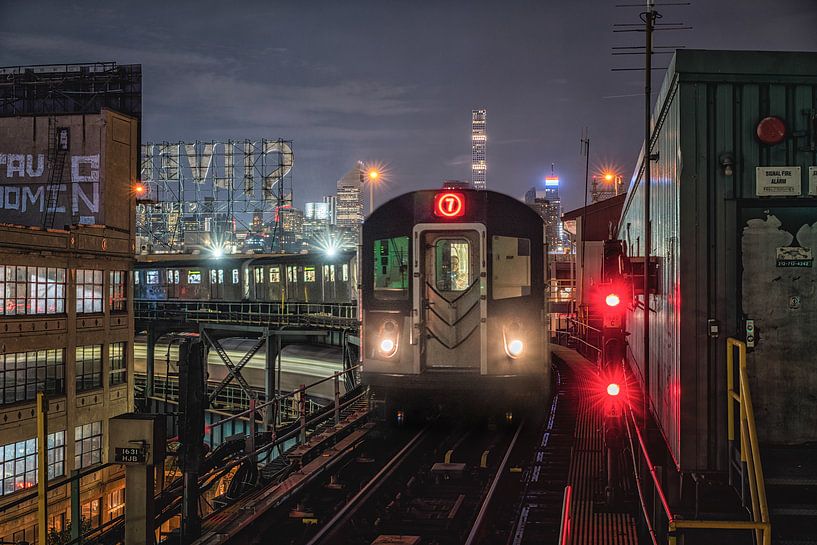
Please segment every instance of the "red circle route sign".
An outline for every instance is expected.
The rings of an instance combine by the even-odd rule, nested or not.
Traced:
[[[434,206],[434,214],[439,217],[450,218],[461,217],[465,215],[465,199],[464,194],[457,192],[443,192],[435,195]]]

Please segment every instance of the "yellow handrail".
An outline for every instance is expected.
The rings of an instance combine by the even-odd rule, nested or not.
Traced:
[[[758,543],[769,545],[771,541],[771,527],[765,489],[765,484],[759,450],[759,444],[749,386],[746,356],[746,343],[730,336],[727,340],[727,437],[730,450],[735,437],[734,422],[735,418],[734,405],[737,401],[739,408],[740,436],[740,453],[741,461],[746,463],[752,508],[752,515]],[[736,393],[734,382],[734,348],[738,349],[739,362],[738,373],[738,388]]]

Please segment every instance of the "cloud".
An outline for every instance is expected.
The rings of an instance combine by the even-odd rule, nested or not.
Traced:
[[[471,154],[462,154],[448,160],[443,163],[447,166],[456,166],[467,165],[471,163]]]

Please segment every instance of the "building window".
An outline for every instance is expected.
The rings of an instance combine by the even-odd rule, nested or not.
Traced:
[[[62,349],[0,354],[0,404],[9,404],[22,401],[35,400],[38,389],[42,389],[47,393],[64,394],[64,365]]]
[[[239,282],[239,270],[237,269],[233,269],[232,272],[232,283],[234,284],[238,284]]]
[[[126,271],[109,271],[109,286],[110,310],[115,311],[123,311],[127,310],[127,303],[126,299],[127,295],[127,288],[126,281],[127,275]]]
[[[65,268],[56,268],[16,266],[0,266],[0,315],[12,316],[17,315],[54,314],[64,313],[65,295]]]
[[[107,503],[108,509],[109,520],[114,519],[124,514],[125,498],[125,491],[124,487],[119,489],[115,490],[109,494]]]
[[[66,512],[61,513],[49,515],[48,528],[53,531],[57,533],[61,533],[65,528],[66,516]]]
[[[91,529],[101,526],[101,511],[100,509],[101,499],[95,499],[81,505],[81,519],[88,522]]]
[[[269,268],[269,275],[270,283],[280,283],[281,279],[281,274],[279,266],[274,266]]]
[[[78,392],[102,387],[102,359],[101,355],[102,349],[101,345],[76,346],[76,389]]]
[[[127,354],[125,342],[116,342],[109,345],[110,379],[110,386],[126,383],[127,379]]]
[[[376,298],[387,300],[408,299],[408,270],[409,266],[408,253],[409,237],[403,236],[386,239],[382,239],[374,241],[374,293]]]
[[[95,313],[103,311],[102,303],[103,283],[103,271],[99,270],[86,270],[78,269],[76,272],[76,313]]]
[[[316,278],[315,267],[309,266],[304,268],[304,282],[310,283],[315,282]]]
[[[0,490],[0,495],[6,495],[35,486],[37,482],[37,440],[34,438],[4,445],[0,449],[0,465],[2,469],[2,486]],[[64,430],[48,435],[47,442],[48,478],[52,479],[64,475],[65,435]]]
[[[75,427],[75,446],[74,469],[86,468],[101,462],[102,448],[102,423],[99,421]]]

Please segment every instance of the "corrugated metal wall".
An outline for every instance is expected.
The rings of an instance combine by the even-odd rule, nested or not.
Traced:
[[[652,253],[659,266],[659,290],[650,300],[651,316],[650,390],[654,412],[675,461],[684,470],[723,469],[725,461],[725,337],[744,337],[744,312],[757,321],[760,337],[749,364],[761,438],[770,441],[801,440],[810,434],[817,441],[817,369],[809,339],[817,324],[814,268],[801,269],[799,275],[775,267],[774,250],[782,245],[780,231],[805,234],[817,231],[817,199],[808,196],[808,167],[817,164],[814,152],[808,149],[810,115],[817,107],[817,54],[683,51],[673,62],[655,107],[656,131],[653,147],[651,207],[653,238]],[[801,166],[803,197],[784,199],[757,198],[756,193],[756,166]],[[643,200],[639,168],[634,175],[619,230],[631,256],[643,256]],[[772,234],[764,250],[749,255],[744,237],[750,220],[767,221],[774,215],[785,217],[781,226],[766,229]],[[766,146],[759,143],[754,132],[758,121],[769,114],[785,119],[790,135],[782,144]],[[630,311],[628,325],[633,362],[641,370],[643,339],[643,310]],[[790,310],[784,292],[813,302]],[[720,161],[727,153],[736,159],[732,175],[727,175]],[[709,336],[707,320],[714,320],[721,332],[717,337]],[[768,289],[758,288],[758,282],[765,282]],[[793,393],[800,401],[790,402]]]

